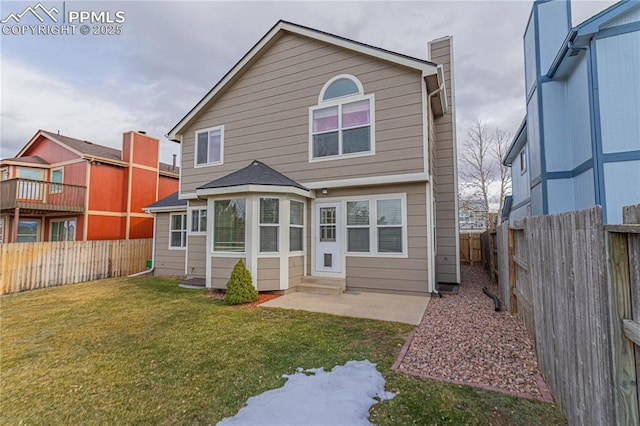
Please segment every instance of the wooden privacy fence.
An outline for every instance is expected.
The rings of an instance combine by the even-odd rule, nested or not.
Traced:
[[[489,269],[496,270],[500,295],[505,307],[522,320],[534,339],[540,369],[556,400],[571,423],[577,425],[639,425],[639,400],[636,375],[640,370],[640,355],[636,360],[634,344],[640,344],[640,224],[640,205],[623,208],[625,225],[604,225],[601,207],[563,214],[524,218],[521,226],[508,228],[508,224],[499,225],[495,233],[495,239],[488,239]],[[496,259],[489,256],[495,249]]]
[[[152,257],[152,239],[131,240],[79,241],[0,244],[0,294],[11,293],[34,289],[106,278],[125,276],[145,270],[145,262]]]
[[[469,265],[473,266],[480,265],[482,260],[481,249],[481,233],[475,233],[467,232],[465,233],[460,233],[460,263],[464,265]]]

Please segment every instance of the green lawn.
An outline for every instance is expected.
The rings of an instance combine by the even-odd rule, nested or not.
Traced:
[[[4,296],[0,299],[1,341],[0,366],[0,423],[10,424],[213,424],[225,417],[234,415],[249,397],[283,385],[282,374],[292,374],[296,368],[332,367],[350,360],[368,359],[376,364],[387,380],[387,389],[398,394],[394,399],[374,406],[370,420],[379,425],[432,424],[565,424],[555,406],[461,386],[422,380],[392,372],[390,368],[411,328],[407,325],[302,312],[250,307],[231,307],[198,291],[180,289],[175,280],[151,278],[105,280]]]

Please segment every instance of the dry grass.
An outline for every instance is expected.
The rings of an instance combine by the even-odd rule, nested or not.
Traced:
[[[411,327],[405,325],[303,312],[252,307],[235,308],[205,296],[205,292],[178,288],[176,281],[153,278],[104,280],[1,297],[0,399],[3,424],[212,424],[237,412],[249,397],[283,385],[282,374],[292,374],[296,368],[331,367],[351,359],[368,359],[376,363],[388,382],[387,388],[398,393],[397,398],[374,406],[371,420],[378,424],[557,424],[563,421],[553,406],[460,386],[423,380],[391,372],[390,367]]]

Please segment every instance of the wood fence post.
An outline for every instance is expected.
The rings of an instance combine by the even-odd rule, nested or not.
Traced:
[[[615,423],[621,425],[638,425],[638,401],[634,347],[634,343],[625,337],[623,325],[623,320],[632,318],[629,258],[627,235],[623,233],[605,231],[605,242],[607,261],[607,285],[610,316],[610,325],[612,372]]]
[[[508,227],[508,251],[509,273],[509,283],[510,307],[510,313],[513,315],[517,315],[518,310],[517,305],[517,298],[515,294],[516,284],[516,265],[514,259],[515,252],[514,251],[515,242],[514,241],[514,230]]]

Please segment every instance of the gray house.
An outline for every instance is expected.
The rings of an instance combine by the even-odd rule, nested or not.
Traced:
[[[622,206],[640,203],[640,1],[621,1],[575,27],[570,29],[571,17],[570,1],[535,1],[524,37],[524,47],[527,113],[504,160],[505,164],[511,166],[513,194],[512,205],[507,213],[511,223],[525,216],[558,213],[602,205],[606,223],[621,223]]]
[[[422,294],[433,292],[437,282],[459,283],[455,122],[451,37],[428,43],[429,60],[418,59],[280,20],[170,131],[168,137],[181,143],[180,189],[178,195],[146,207],[155,216],[154,273],[200,279],[208,288],[224,288],[236,261],[244,260],[259,291],[289,291],[303,285],[333,284],[352,290]]]

